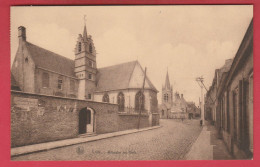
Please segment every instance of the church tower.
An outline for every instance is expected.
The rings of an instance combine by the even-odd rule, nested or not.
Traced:
[[[162,104],[166,104],[167,106],[171,106],[171,105],[173,101],[173,90],[171,85],[170,84],[168,72],[168,69],[167,71],[165,83],[166,84],[162,86]]]
[[[76,76],[79,80],[78,97],[78,98],[82,99],[86,99],[93,100],[93,94],[95,90],[96,86],[97,65],[96,64],[96,52],[93,41],[91,36],[87,34],[86,22],[84,26],[83,34],[79,34],[75,50],[75,67],[74,71]]]

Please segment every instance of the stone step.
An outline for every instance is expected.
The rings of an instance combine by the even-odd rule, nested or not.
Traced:
[[[77,136],[82,138],[86,137],[89,137],[98,135],[95,133],[84,133],[86,134],[81,134]]]

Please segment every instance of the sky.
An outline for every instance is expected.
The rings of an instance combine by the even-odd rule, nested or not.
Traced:
[[[12,64],[18,47],[18,33],[17,29],[20,25],[26,27],[27,41],[71,59],[74,59],[74,50],[78,35],[83,33],[84,21],[84,15],[86,15],[86,23],[88,35],[91,35],[97,52],[97,64],[98,68],[131,61],[138,60],[143,68],[147,67],[147,75],[158,91],[158,102],[161,103],[161,96],[162,86],[165,82],[167,68],[169,75],[171,84],[173,85],[173,91],[182,94],[187,101],[193,101],[198,105],[200,95],[200,87],[194,78],[203,76],[205,85],[208,89],[211,84],[214,76],[215,69],[219,68],[224,65],[225,60],[234,57],[236,53],[253,16],[253,5],[247,5],[167,5],[163,6],[157,5],[155,6],[76,6],[34,7],[30,6],[24,7],[11,7],[11,62]]]

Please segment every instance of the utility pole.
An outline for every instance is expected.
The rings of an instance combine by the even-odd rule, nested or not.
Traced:
[[[141,95],[139,98],[139,110],[138,125],[138,130],[140,128],[140,124],[141,114],[141,107],[144,102],[143,99],[144,90],[146,75],[146,66],[145,68],[144,75],[142,88]]]
[[[206,124],[205,123],[205,118],[204,114],[205,116],[204,109],[204,99],[203,90],[204,86],[203,82],[204,78],[202,77],[197,77],[196,80],[201,88],[201,104],[200,102],[201,106],[200,104],[201,110],[201,115],[202,125]]]

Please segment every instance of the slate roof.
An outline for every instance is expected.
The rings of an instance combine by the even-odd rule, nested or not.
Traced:
[[[25,43],[27,49],[31,56],[36,66],[39,67],[49,70],[65,75],[73,77],[75,77],[74,68],[75,67],[74,60],[69,59],[63,56],[57,54],[35,45],[28,42]]]
[[[129,83],[133,72],[135,67],[138,62],[139,61],[131,61],[133,62],[129,62],[116,65],[107,67],[101,68],[98,69],[97,78],[97,87],[96,91],[107,91],[112,90],[125,89],[129,88]],[[52,52],[40,47],[28,42],[25,43],[27,49],[31,56],[36,66],[65,75],[73,77],[76,77],[74,71],[75,63],[74,65],[74,60],[69,59],[65,57]],[[153,90],[157,91],[157,90],[148,78],[149,77],[146,77],[148,84]]]
[[[96,91],[107,91],[112,90],[125,89],[129,88],[129,83],[135,67],[137,65],[138,61],[130,61],[132,62],[128,62],[112,66],[101,68],[98,69],[97,80],[97,87]],[[157,91],[157,90],[153,85],[150,80],[146,77],[148,84],[153,90]]]

